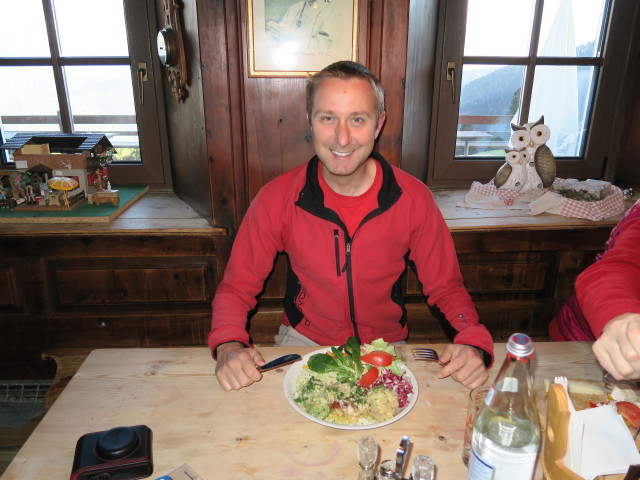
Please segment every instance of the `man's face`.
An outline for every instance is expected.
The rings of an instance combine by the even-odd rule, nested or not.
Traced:
[[[324,167],[324,173],[335,176],[346,177],[358,172],[370,156],[376,139],[386,118],[384,113],[376,119],[376,106],[374,93],[370,83],[363,79],[353,78],[346,80],[334,78],[329,78],[322,81],[315,94],[310,121],[313,137],[313,143],[316,153]]]

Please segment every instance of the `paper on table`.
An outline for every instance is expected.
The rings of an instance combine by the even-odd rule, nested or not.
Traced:
[[[187,462],[176,469],[172,471],[167,475],[158,478],[155,480],[203,480],[201,476],[195,472],[195,471]]]
[[[571,415],[569,425],[568,451],[565,457],[565,465],[582,477],[586,480],[591,480],[600,475],[626,473],[630,465],[640,463],[640,454],[637,449],[631,434],[620,415],[616,413],[611,405],[604,405],[599,407],[576,411]]]

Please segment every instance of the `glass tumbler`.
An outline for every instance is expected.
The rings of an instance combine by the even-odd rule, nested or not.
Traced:
[[[485,402],[485,398],[490,389],[489,385],[474,388],[470,391],[468,405],[464,435],[464,439],[462,453],[462,460],[466,467],[468,464],[471,448],[471,442],[474,418],[476,414],[484,403]]]
[[[359,467],[359,473],[358,480],[373,480],[375,476],[375,467],[378,455],[378,444],[374,437],[370,436],[364,436],[359,439],[357,452]]]
[[[435,465],[432,459],[425,455],[417,455],[414,459],[411,480],[434,480],[435,472]]]

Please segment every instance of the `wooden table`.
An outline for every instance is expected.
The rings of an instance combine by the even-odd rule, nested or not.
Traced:
[[[476,131],[457,131],[456,136],[457,134],[457,139],[463,140],[464,144],[464,150],[463,156],[469,156],[469,145],[471,140],[477,140],[485,138],[490,138],[494,135],[486,132]]]
[[[47,479],[60,480],[69,478],[77,439],[85,433],[107,430],[117,426],[148,425],[153,433],[154,479],[187,462],[205,479],[344,479],[357,477],[356,442],[362,435],[371,434],[379,441],[382,459],[394,458],[396,449],[403,435],[409,436],[412,442],[407,465],[417,454],[427,454],[435,460],[440,480],[466,478],[466,469],[460,460],[468,390],[450,378],[440,380],[435,377],[439,365],[410,359],[409,346],[398,347],[417,379],[420,390],[416,405],[408,415],[391,425],[367,431],[340,430],[319,425],[304,418],[289,405],[282,392],[283,380],[287,367],[265,373],[261,382],[236,392],[223,392],[214,376],[214,363],[207,348],[100,349],[92,352],[2,476],[3,480]],[[563,374],[573,379],[601,378],[601,371],[590,350],[590,343],[570,343],[535,343],[534,372],[541,413],[545,411],[543,379]],[[267,361],[286,352],[308,353],[315,348],[261,347],[261,351]],[[491,370],[492,380],[504,358],[505,344],[496,344],[496,363]],[[432,345],[441,352],[443,345]],[[535,478],[542,478],[539,468]]]

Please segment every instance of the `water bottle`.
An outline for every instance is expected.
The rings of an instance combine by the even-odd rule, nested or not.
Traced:
[[[533,342],[526,334],[517,333],[510,336],[507,346],[507,355],[489,392],[486,397],[485,404],[478,412],[474,421],[468,475],[468,480],[529,480],[533,478],[537,456],[540,444],[540,430],[537,410],[535,402],[530,362],[533,356]]]

